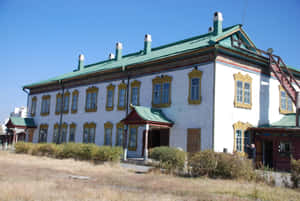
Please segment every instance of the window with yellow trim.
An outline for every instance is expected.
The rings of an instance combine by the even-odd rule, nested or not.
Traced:
[[[53,137],[52,141],[53,143],[57,143],[57,140],[59,132],[59,125],[57,122],[54,126],[53,133]]]
[[[56,104],[55,113],[56,115],[60,114],[61,110],[62,102],[62,94],[61,93],[57,93],[56,96]]]
[[[121,122],[119,122],[116,126],[116,146],[122,146],[123,144],[123,140],[124,124]]]
[[[63,102],[63,113],[67,114],[69,111],[69,105],[70,95],[70,91],[69,93],[68,91],[64,93]]]
[[[72,97],[71,112],[72,114],[77,113],[78,106],[78,102],[79,94],[78,90],[74,90],[72,93]]]
[[[112,111],[114,107],[114,94],[115,86],[111,84],[107,86],[107,90],[106,105],[106,110],[108,111]]]
[[[126,94],[127,86],[126,84],[122,82],[122,84],[121,82],[118,86],[118,107],[117,105],[118,110],[125,110],[126,102]]]
[[[88,112],[96,112],[97,110],[97,102],[98,92],[98,88],[96,87],[91,87],[86,90],[86,98],[85,111]]]
[[[75,137],[76,129],[76,125],[77,124],[73,123],[70,125],[69,136],[69,142],[75,142]]]
[[[112,146],[112,134],[113,124],[110,122],[106,122],[104,125],[104,145]]]
[[[279,110],[280,114],[286,114],[293,113],[294,111],[293,103],[291,99],[288,95],[284,89],[280,84],[279,87],[279,92],[280,98],[279,96],[280,102]]]
[[[128,150],[132,151],[136,151],[137,147],[137,143],[138,131],[138,126],[136,125],[130,125],[129,128],[129,141]]]
[[[201,87],[202,71],[196,70],[198,69],[194,69],[188,74],[189,78],[189,93],[188,100],[189,104],[200,104],[201,102]]]
[[[59,142],[62,143],[66,143],[67,141],[67,134],[68,124],[67,123],[63,123],[61,129],[61,133]]]
[[[48,125],[46,124],[41,124],[40,126],[39,135],[38,142],[41,143],[46,143],[47,141]]]
[[[41,115],[44,116],[49,115],[50,111],[50,95],[44,95],[42,98],[41,111]]]
[[[83,143],[95,143],[95,138],[96,128],[96,124],[94,123],[86,123],[84,124],[83,137]]]
[[[34,117],[36,113],[37,98],[35,95],[33,98],[32,96],[31,104],[31,108],[30,113],[32,117]]]
[[[139,98],[140,100],[140,90],[141,82],[137,80],[133,80],[135,81],[131,82],[131,104],[134,105],[139,105],[140,103]]]
[[[248,123],[244,123],[239,121],[233,125],[234,131],[234,148],[233,150],[237,152],[243,152],[247,153],[247,146],[250,146],[251,141],[250,136],[250,134],[248,130],[249,127],[252,127],[252,125]]]
[[[235,84],[235,91],[234,106],[238,108],[252,109],[252,79],[248,74],[244,75],[243,76],[240,72],[236,74],[234,74]]]
[[[152,81],[153,85],[152,100],[152,106],[155,107],[169,107],[171,104],[171,87],[172,77],[165,75],[163,76],[154,78]]]

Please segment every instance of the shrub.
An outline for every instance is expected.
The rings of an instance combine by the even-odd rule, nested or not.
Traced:
[[[97,146],[94,144],[76,144],[76,145],[73,150],[75,155],[74,154],[74,159],[85,160],[91,160],[92,152],[92,150],[96,148]]]
[[[18,142],[15,144],[15,152],[18,153],[28,153],[32,146],[32,143]]]
[[[300,160],[291,159],[291,179],[293,183],[293,187],[297,188],[299,187],[300,179]]]
[[[212,177],[213,176],[217,166],[217,157],[215,152],[209,150],[205,150],[205,151],[198,152],[191,156],[188,161],[188,165],[190,169],[192,176],[208,176]]]
[[[93,149],[92,150],[92,160],[96,163],[102,161],[114,161],[112,162],[120,161],[123,151],[121,147],[116,147],[104,146],[100,146],[102,147],[97,147]]]
[[[37,155],[47,156],[54,157],[55,157],[56,149],[57,149],[57,145],[56,144],[48,143],[50,144],[46,143],[42,143],[44,144],[39,144],[37,147]]]
[[[159,166],[168,170],[171,171],[178,169],[178,170],[182,170],[184,167],[186,157],[186,153],[183,151],[176,148],[175,148],[163,146],[161,147],[157,147],[153,148],[150,152],[150,158],[159,161]]]
[[[58,150],[57,155],[58,158],[72,158],[77,159],[77,153],[79,153],[80,145],[82,144],[68,143],[66,144],[59,145],[61,146],[61,150]]]

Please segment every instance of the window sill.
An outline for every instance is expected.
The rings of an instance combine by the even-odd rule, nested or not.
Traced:
[[[279,113],[282,114],[286,114],[295,113],[293,111],[283,110],[285,109],[279,108]]]
[[[201,98],[198,100],[191,100],[189,97],[188,102],[189,104],[194,105],[199,105],[201,102]]]
[[[111,107],[106,107],[106,111],[112,111],[114,107],[113,106]]]
[[[159,108],[166,108],[171,106],[171,103],[159,104],[153,104],[152,102],[152,107]]]
[[[239,108],[248,109],[252,109],[252,104],[239,103],[235,102],[234,105],[234,107]]]
[[[86,112],[97,112],[97,108],[92,108],[94,109],[85,109]]]
[[[48,113],[41,113],[41,116],[48,116],[49,115],[49,111]]]
[[[131,151],[136,151],[137,149],[137,147],[128,147],[128,150]]]
[[[125,106],[121,107],[122,106],[118,106],[117,109],[121,111],[124,110],[125,110]]]
[[[72,110],[71,113],[73,114],[77,113],[77,110]]]

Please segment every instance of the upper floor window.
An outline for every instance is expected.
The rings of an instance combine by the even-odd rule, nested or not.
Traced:
[[[252,79],[248,74],[244,75],[243,76],[240,72],[236,74],[234,74],[235,84],[235,91],[234,106],[238,108],[242,108],[251,109],[252,107]]]
[[[95,143],[95,139],[96,125],[95,123],[85,123],[84,126],[83,139],[83,143]]]
[[[189,93],[188,100],[189,104],[200,104],[201,102],[201,86],[202,72],[196,69],[194,69],[188,74],[189,78]]]
[[[64,93],[63,104],[63,113],[68,113],[69,109],[69,102],[70,98],[70,94],[68,91]]]
[[[78,104],[78,100],[79,94],[78,90],[74,90],[72,93],[72,102],[71,109],[71,113],[75,113],[77,112]]]
[[[114,106],[114,92],[115,86],[111,84],[107,86],[107,91],[106,106],[106,110],[108,111],[112,111]]]
[[[282,86],[280,84],[279,88],[280,102],[279,112],[282,114],[294,113],[292,112],[294,112],[293,103],[291,99],[286,92]]]
[[[35,116],[36,110],[37,101],[37,97],[35,95],[32,99],[31,104],[31,108],[30,112],[31,116]]]
[[[58,114],[56,115],[60,114],[62,105],[62,94],[60,93],[59,92],[56,96],[56,103],[55,114]]]
[[[167,76],[165,75],[166,76],[157,77],[152,80],[153,85],[152,102],[152,106],[155,107],[169,107],[171,104],[171,85],[172,77]]]
[[[124,83],[120,83],[118,86],[118,110],[125,110],[126,102],[126,95],[127,85]]]
[[[139,105],[139,100],[140,90],[141,82],[136,80],[134,80],[131,84],[131,104],[135,105]]]
[[[249,132],[247,129],[250,127],[253,127],[248,123],[244,123],[239,121],[233,125],[234,129],[234,149],[232,150],[239,152],[246,152],[247,154],[247,146],[250,146],[250,141],[251,143]]]
[[[40,126],[39,135],[38,142],[41,143],[45,143],[47,142],[47,138],[48,126],[47,124],[41,124]]]
[[[69,138],[69,142],[75,142],[75,137],[76,129],[76,125],[77,124],[73,123],[70,125]]]
[[[111,146],[112,144],[112,134],[113,124],[110,122],[106,122],[104,125],[104,145],[106,145]]]
[[[116,126],[116,146],[122,146],[123,144],[123,138],[124,124],[121,122],[119,122]]]
[[[42,98],[41,111],[41,115],[44,116],[49,114],[50,110],[50,95],[44,95]]]
[[[98,88],[96,87],[91,87],[86,90],[86,104],[85,108],[86,112],[96,112],[97,110],[97,102],[98,92]]]
[[[132,151],[136,151],[137,147],[137,142],[138,130],[138,126],[136,125],[130,125],[129,128],[129,144],[128,149]]]

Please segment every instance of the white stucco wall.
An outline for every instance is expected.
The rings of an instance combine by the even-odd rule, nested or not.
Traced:
[[[189,105],[188,100],[189,80],[188,73],[191,72],[194,66],[183,67],[174,71],[164,72],[130,79],[132,81],[136,79],[141,82],[140,95],[140,105],[151,107],[152,95],[152,79],[158,76],[167,75],[172,77],[171,92],[171,107],[162,109],[166,116],[175,122],[174,126],[170,130],[170,146],[179,147],[186,151],[187,128],[201,128],[201,145],[202,149],[212,149],[212,145],[213,91],[213,62],[201,65],[197,65],[199,70],[203,72],[201,87],[201,92],[202,100],[200,105]],[[125,111],[117,111],[118,87],[122,80],[114,81],[79,87],[75,88],[79,91],[78,110],[76,114],[64,114],[62,122],[66,122],[68,125],[74,122],[77,125],[76,130],[76,142],[82,142],[83,124],[86,122],[92,122],[96,123],[96,132],[95,143],[102,146],[104,142],[104,123],[108,121],[114,124],[112,140],[114,146],[116,135],[116,124],[125,117]],[[59,91],[46,93],[31,95],[29,99],[31,107],[31,98],[36,95],[37,99],[36,115],[34,119],[38,127],[35,131],[34,136],[34,142],[38,142],[38,133],[40,124],[48,124],[48,142],[52,142],[53,129],[53,125],[59,122],[59,115],[55,115],[56,95]],[[99,88],[98,95],[98,101],[97,112],[93,112],[85,113],[85,103],[86,89],[91,86],[95,86]],[[110,84],[115,84],[114,103],[114,111],[105,111],[107,89],[105,88]],[[47,116],[40,116],[42,96],[47,94],[51,96],[50,114]],[[129,155],[134,155],[139,156],[142,152],[142,134],[145,127],[140,127],[138,131],[138,145],[136,153],[129,152]],[[71,94],[74,89],[68,89]],[[71,108],[71,95],[69,107]]]

